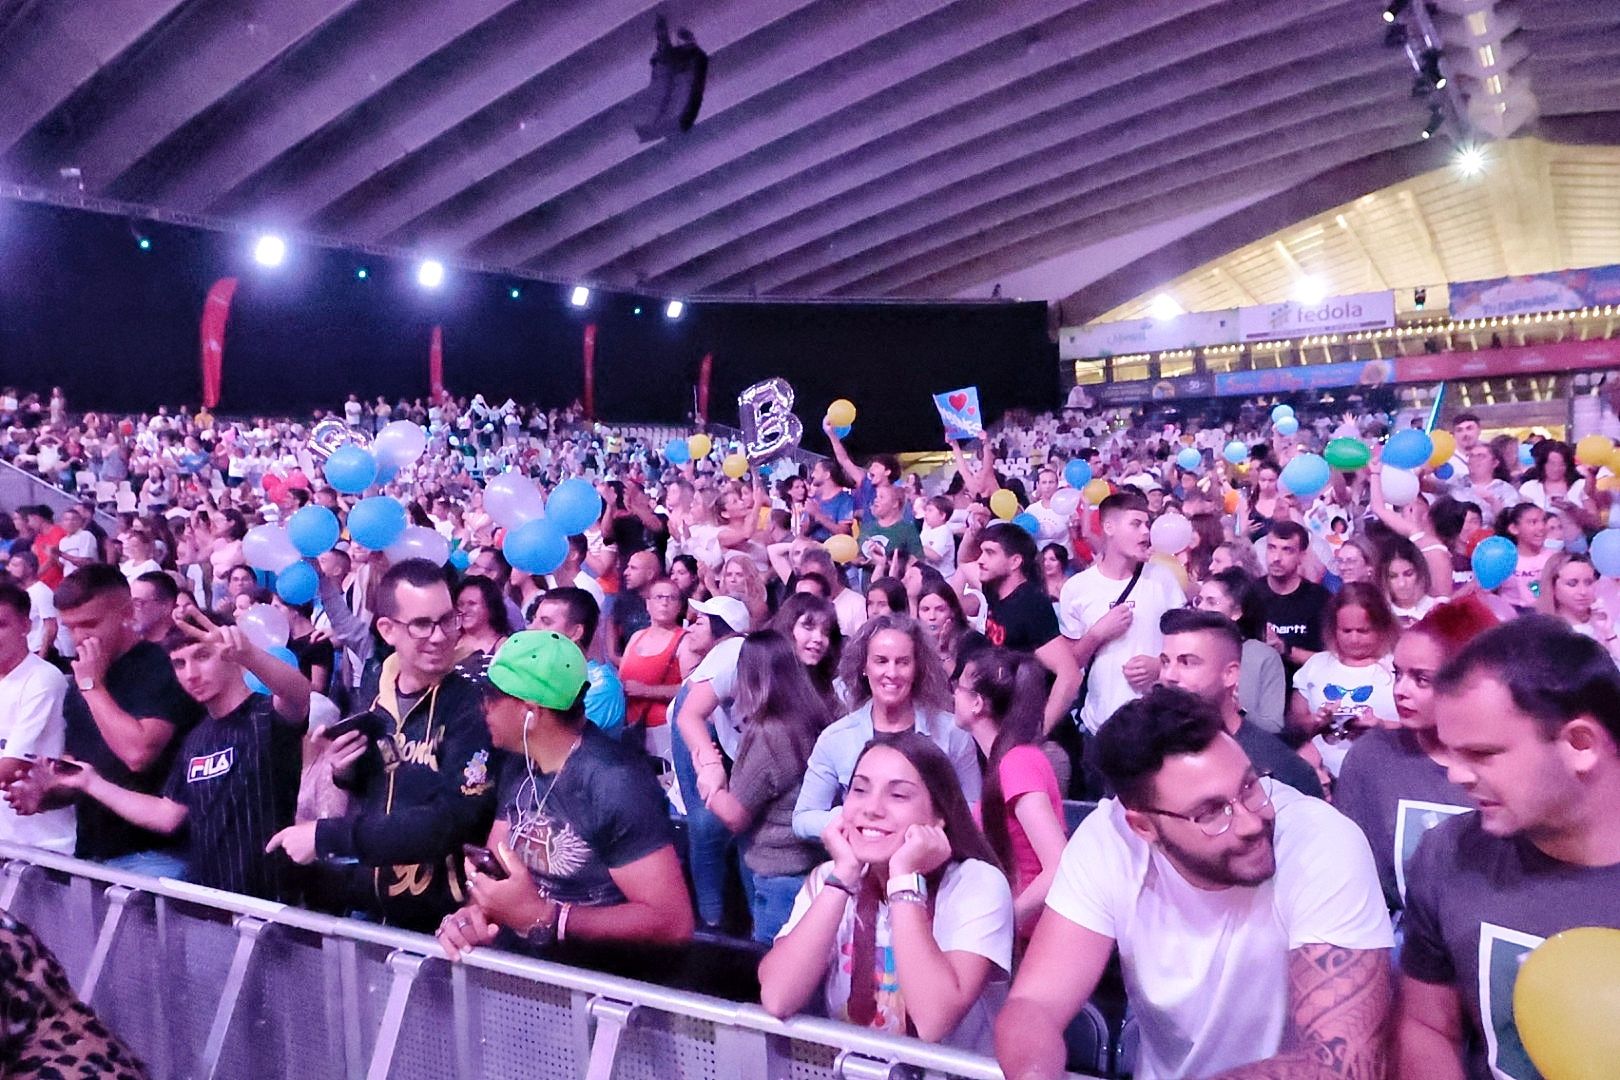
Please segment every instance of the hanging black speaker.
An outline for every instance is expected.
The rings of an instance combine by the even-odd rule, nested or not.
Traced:
[[[698,47],[691,32],[684,28],[678,31],[678,41],[671,41],[667,23],[661,14],[656,17],[655,28],[657,44],[650,61],[651,73],[650,85],[642,97],[639,111],[642,118],[634,127],[642,142],[652,141],[691,129],[701,109],[708,63],[707,54]]]

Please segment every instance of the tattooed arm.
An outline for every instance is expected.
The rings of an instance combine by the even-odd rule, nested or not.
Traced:
[[[1292,1021],[1282,1054],[1223,1073],[1218,1080],[1381,1080],[1388,1075],[1388,1043],[1393,993],[1389,950],[1353,950],[1321,944],[1298,947],[1289,954]]]

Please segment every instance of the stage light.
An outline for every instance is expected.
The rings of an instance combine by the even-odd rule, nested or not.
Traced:
[[[513,301],[521,299],[521,290],[515,286],[509,289],[509,296]]]
[[[1327,287],[1320,279],[1314,276],[1308,275],[1301,278],[1295,283],[1294,292],[1294,299],[1303,305],[1311,306],[1322,303],[1327,295]]]
[[[1443,90],[1447,84],[1447,78],[1441,69],[1441,50],[1432,48],[1424,51],[1421,56],[1419,63],[1419,73],[1429,86],[1436,90]]]
[[[417,281],[424,288],[433,289],[439,287],[444,280],[445,272],[443,264],[437,260],[427,259],[418,264]]]
[[[582,285],[578,285],[573,288],[570,297],[570,303],[576,307],[583,307],[588,304],[590,297],[590,289]]]
[[[1394,23],[1408,5],[1409,0],[1392,0],[1384,9],[1382,19],[1387,23]]]
[[[1459,171],[1464,177],[1474,177],[1480,175],[1485,169],[1488,160],[1484,147],[1476,145],[1470,145],[1459,148],[1456,157],[1456,164]]]
[[[363,266],[356,269],[356,278],[360,280],[366,280],[369,276],[369,270]]]
[[[671,320],[676,320],[680,318],[684,311],[684,302],[677,299],[672,299],[667,304],[665,312],[667,318]]]
[[[282,263],[285,257],[287,248],[286,243],[281,237],[271,234],[265,234],[258,238],[254,248],[254,258],[261,265],[268,267],[277,267]]]
[[[1420,136],[1425,140],[1429,139],[1440,130],[1444,123],[1444,111],[1437,105],[1431,107],[1429,119]]]
[[[1149,306],[1149,316],[1158,321],[1169,321],[1185,313],[1185,309],[1168,293],[1161,292],[1152,299]]]
[[[146,251],[150,250],[152,246],[152,242],[149,237],[143,235],[137,237],[137,246],[142,251]]]
[[[633,308],[633,315],[638,316],[642,315],[642,307],[638,305]]]

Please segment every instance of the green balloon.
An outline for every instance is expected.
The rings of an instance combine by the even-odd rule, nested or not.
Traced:
[[[1358,439],[1345,437],[1331,440],[1325,448],[1323,455],[1328,464],[1337,469],[1344,470],[1356,470],[1364,467],[1369,463],[1371,455],[1370,448]]]

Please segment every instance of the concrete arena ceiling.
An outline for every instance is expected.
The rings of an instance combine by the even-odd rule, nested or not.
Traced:
[[[1418,138],[1428,116],[1402,52],[1385,47],[1379,0],[353,0],[0,0],[0,180],[250,223],[517,267],[556,278],[679,296],[982,297],[1006,277],[1021,295],[1079,303],[1072,317],[1089,318],[1130,298],[1137,277],[1169,278],[1287,224],[1436,166],[1442,146]],[[1517,15],[1544,138],[1610,142],[1620,110],[1620,0],[1497,0]],[[697,126],[683,137],[642,145],[633,132],[658,10],[710,53],[708,94]]]

